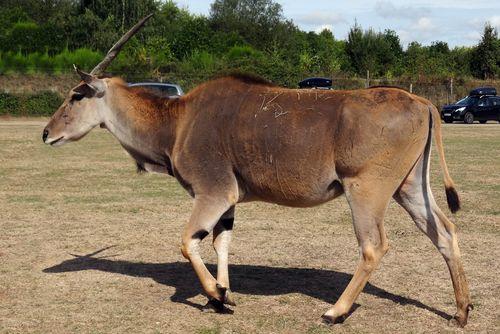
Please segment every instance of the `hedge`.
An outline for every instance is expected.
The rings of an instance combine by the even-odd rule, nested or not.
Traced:
[[[44,91],[36,94],[13,94],[2,92],[0,92],[0,115],[21,116],[51,116],[63,102],[63,98],[56,93],[48,91]]]
[[[0,74],[11,73],[61,73],[73,71],[73,63],[84,69],[91,69],[104,57],[101,53],[84,48],[80,48],[72,51],[65,49],[61,52],[55,55],[51,55],[47,52],[44,53],[36,52],[25,54],[21,52],[0,52]]]

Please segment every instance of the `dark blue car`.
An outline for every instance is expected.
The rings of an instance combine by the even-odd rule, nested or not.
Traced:
[[[500,122],[500,99],[497,95],[496,88],[484,87],[472,90],[467,97],[464,98],[454,104],[444,106],[441,112],[442,119],[447,123],[451,123],[455,121],[463,121],[464,123],[471,124],[475,121],[478,121],[483,124],[490,120],[496,121]]]
[[[324,89],[332,89],[332,79],[319,77],[311,77],[313,78],[308,78],[303,80],[298,84],[300,89],[301,88],[305,88]]]

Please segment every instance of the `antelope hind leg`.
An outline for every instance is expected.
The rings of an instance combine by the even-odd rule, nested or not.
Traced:
[[[376,191],[375,186],[371,185],[363,186],[356,182],[344,184],[347,197],[352,213],[354,228],[360,249],[360,260],[353,276],[351,280],[340,297],[332,308],[327,311],[322,317],[324,322],[331,324],[340,323],[346,318],[353,304],[365,286],[371,274],[376,268],[388,249],[388,243],[383,225],[383,219],[390,197],[385,190]]]
[[[470,294],[461,259],[455,225],[451,222],[447,218],[437,205],[432,194],[429,182],[428,159],[421,159],[408,176],[394,196],[395,199],[410,215],[419,229],[428,236],[446,261],[451,277],[455,295],[457,310],[452,322],[455,322],[458,326],[463,327],[467,324],[469,312],[473,307],[471,303]]]

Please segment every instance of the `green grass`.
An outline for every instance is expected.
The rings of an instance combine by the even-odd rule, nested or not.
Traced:
[[[198,334],[220,334],[221,332],[220,328],[218,327],[204,327],[199,329],[195,332]]]

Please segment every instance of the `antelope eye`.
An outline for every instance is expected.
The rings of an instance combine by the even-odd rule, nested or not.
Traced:
[[[80,94],[75,94],[72,96],[72,100],[80,101],[81,100],[84,98],[84,95]]]

